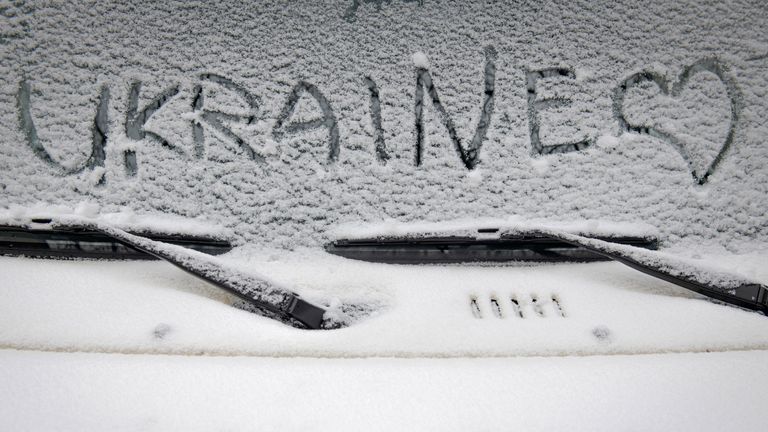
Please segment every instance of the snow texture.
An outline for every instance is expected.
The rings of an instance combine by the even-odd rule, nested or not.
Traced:
[[[289,254],[268,252],[258,257],[241,248],[215,259],[299,293],[305,299],[317,304],[336,298],[340,304],[376,304],[372,314],[346,328],[324,331],[298,330],[276,321],[231,307],[234,297],[163,262],[63,261],[0,257],[4,283],[0,285],[0,347],[32,350],[266,356],[337,357],[446,357],[547,356],[743,350],[768,350],[768,319],[763,315],[711,302],[694,293],[616,263],[507,266],[415,266],[379,264],[350,260],[311,250]],[[733,271],[765,282],[768,278],[764,254],[725,255],[726,263]],[[704,269],[724,260],[723,255],[700,255],[696,260]]]
[[[402,223],[394,220],[377,223],[361,224],[359,223],[340,225],[328,234],[333,239],[357,239],[383,237],[407,237],[446,236],[450,235],[477,237],[480,230],[495,229],[494,236],[510,231],[551,229],[560,230],[573,234],[602,237],[621,236],[629,236],[653,239],[660,235],[659,230],[654,226],[643,223],[633,223],[615,222],[607,220],[592,220],[560,221],[549,219],[528,219],[518,216],[513,216],[505,218],[478,218],[435,222]]]
[[[224,239],[235,237],[233,233],[220,225],[210,221],[203,217],[193,218],[187,218],[174,215],[157,213],[151,214],[137,214],[128,209],[115,212],[103,212],[99,205],[89,201],[82,201],[73,206],[63,205],[38,204],[27,207],[12,205],[5,209],[0,209],[0,224],[18,226],[25,226],[30,225],[34,219],[55,219],[62,220],[71,219],[84,220],[90,223],[101,223],[135,233],[178,234]]]
[[[429,69],[430,65],[428,57],[422,52],[415,52],[412,57],[413,63],[416,68]]]
[[[348,431],[438,430],[442,431],[499,430],[613,432],[619,430],[663,431],[673,430],[762,432],[765,428],[762,413],[767,395],[768,377],[759,372],[768,360],[768,353],[762,352],[554,358],[476,359],[276,359],[41,353],[8,351],[0,351],[0,400],[0,422],[9,430],[101,431],[105,430],[156,431],[208,431],[299,430]]]
[[[765,149],[768,73],[765,1],[619,1],[523,3],[437,0],[383,2],[314,0],[266,1],[247,7],[234,1],[133,3],[108,0],[100,2],[11,2],[0,9],[0,207],[67,206],[93,202],[102,214],[171,215],[202,220],[233,233],[236,241],[271,248],[316,247],[329,239],[328,231],[342,223],[438,221],[483,217],[570,221],[601,220],[657,226],[666,246],[708,244],[746,253],[768,242],[768,153]],[[415,126],[415,95],[424,100],[421,126]],[[95,207],[82,207],[80,211],[93,216]]]
[[[0,2],[0,223],[24,225],[39,217],[79,218],[128,230],[212,235],[233,240],[238,246],[231,253],[208,260],[329,306],[329,318],[343,319],[345,305],[370,305],[369,315],[345,329],[308,332],[232,307],[238,299],[163,262],[63,261],[0,257],[0,423],[6,430],[501,430],[720,430],[763,431],[768,323],[765,316],[715,303],[616,263],[511,266],[397,266],[352,261],[322,253],[320,245],[339,236],[427,234],[449,230],[476,233],[478,228],[563,230],[568,235],[618,233],[662,238],[664,259],[709,271],[697,274],[709,282],[768,281],[768,150],[768,39],[765,1],[724,2],[713,0],[494,2],[462,0],[265,0],[245,6],[239,1],[20,1]]]

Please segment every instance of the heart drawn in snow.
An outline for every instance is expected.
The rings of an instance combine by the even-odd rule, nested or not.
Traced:
[[[696,183],[702,185],[715,170],[732,143],[739,114],[740,94],[735,84],[726,74],[722,65],[716,58],[706,58],[698,61],[682,70],[673,86],[663,75],[650,71],[637,72],[623,81],[614,93],[614,113],[619,122],[620,133],[631,132],[650,135],[670,143],[681,155],[686,162]],[[646,103],[624,110],[624,103],[628,90],[635,88],[644,92],[645,97],[657,102],[651,110]],[[660,93],[661,98],[651,96],[652,92]],[[700,72],[710,72],[693,79]]]

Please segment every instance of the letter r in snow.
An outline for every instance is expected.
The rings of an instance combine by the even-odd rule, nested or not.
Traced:
[[[205,154],[204,125],[221,137],[233,142],[241,148],[248,158],[261,163],[265,162],[263,157],[255,152],[245,140],[234,132],[226,123],[245,121],[248,125],[252,124],[256,119],[260,103],[259,98],[249,92],[242,86],[225,77],[211,73],[204,73],[199,78],[203,81],[217,85],[236,93],[246,104],[249,112],[244,115],[227,113],[204,108],[204,94],[202,85],[195,86],[193,93],[192,110],[200,115],[192,121],[193,138],[196,158],[201,159]]]

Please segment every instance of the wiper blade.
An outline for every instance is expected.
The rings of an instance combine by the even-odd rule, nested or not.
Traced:
[[[0,255],[36,257],[41,258],[85,258],[131,260],[156,259],[156,257],[117,241],[108,235],[92,230],[74,229],[64,226],[54,228],[49,225],[51,219],[39,219],[31,226],[5,225],[0,226]],[[152,233],[142,234],[141,236],[152,240],[181,246],[211,255],[218,255],[231,251],[232,245],[226,240],[203,236],[176,235]]]
[[[325,319],[326,310],[303,299],[296,293],[266,280],[228,267],[222,263],[216,262],[211,256],[173,244],[162,242],[132,234],[106,224],[84,220],[63,220],[49,221],[43,224],[31,224],[28,232],[39,232],[68,233],[74,236],[83,234],[92,235],[96,234],[141,252],[166,261],[187,272],[205,281],[238,297],[248,304],[249,310],[298,328],[309,329],[328,329],[342,327],[345,323],[338,320]]]
[[[705,269],[695,264],[656,251],[657,241],[651,238],[631,237],[588,237],[552,229],[511,229],[502,232],[498,230],[486,230],[476,237],[443,235],[439,236],[414,235],[410,237],[354,239],[339,239],[327,245],[326,250],[330,253],[354,259],[373,262],[408,264],[525,261],[561,262],[572,261],[583,262],[603,259],[614,260],[644,273],[725,303],[768,314],[768,288],[764,285],[739,276]],[[484,234],[495,234],[490,239]]]
[[[768,315],[768,287],[760,283],[750,280],[738,275],[705,269],[685,261],[656,251],[646,250],[632,246],[616,244],[602,240],[586,237],[556,230],[536,230],[532,234],[562,241],[599,254],[651,276],[658,278],[719,301],[740,307],[761,312]]]
[[[389,237],[354,239],[339,239],[326,245],[325,250],[332,254],[348,258],[372,262],[396,264],[443,264],[477,262],[498,262],[521,261],[548,262],[585,262],[607,260],[605,256],[584,248],[557,239],[535,235],[525,235],[488,237],[483,234],[493,234],[497,231],[485,230],[479,237],[463,236],[443,236]],[[603,240],[650,249],[657,249],[657,239],[651,237],[617,236],[615,237],[597,237]]]

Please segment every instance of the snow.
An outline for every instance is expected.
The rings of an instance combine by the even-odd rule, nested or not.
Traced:
[[[483,175],[482,170],[478,169],[472,169],[474,170],[468,172],[466,176],[469,183],[474,186],[478,186],[482,183],[483,179]]]
[[[412,59],[413,63],[416,68],[426,69],[430,69],[430,63],[427,55],[422,52],[418,51],[412,55]]]
[[[614,263],[487,266],[401,266],[356,262],[322,253],[322,245],[335,238],[448,233],[475,235],[481,228],[563,230],[568,235],[634,235],[660,238],[663,258],[706,270],[711,281],[721,272],[768,283],[768,180],[765,7],[761,2],[678,1],[553,1],[534,5],[449,0],[337,1],[326,0],[264,1],[247,8],[237,1],[131,3],[109,0],[98,2],[14,2],[0,8],[0,224],[29,225],[34,218],[81,218],[135,232],[179,233],[231,239],[236,249],[211,261],[292,290],[337,312],[343,303],[374,305],[373,313],[345,330],[305,332],[233,307],[236,299],[163,262],[58,261],[0,257],[0,427],[5,430],[418,429],[461,430],[762,430],[766,377],[758,372],[768,359],[768,318],[719,304]],[[458,157],[472,142],[479,125],[489,125],[472,170]],[[425,84],[422,129],[414,125],[418,69]],[[416,164],[418,130],[424,133],[420,165]]]
[[[548,160],[544,158],[540,158],[538,159],[534,159],[530,162],[536,172],[539,174],[545,174],[549,169],[550,164]]]
[[[516,216],[510,216],[505,218],[477,217],[470,219],[445,220],[434,222],[425,222],[405,223],[395,220],[391,220],[379,223],[352,223],[339,225],[329,234],[332,239],[355,239],[385,237],[414,236],[448,236],[452,235],[476,237],[479,230],[493,228],[498,229],[497,236],[505,231],[538,229],[547,228],[561,230],[574,234],[597,236],[629,236],[653,239],[660,236],[658,228],[646,223],[628,223],[602,219],[561,221],[552,219],[533,219]]]
[[[249,274],[258,274],[275,285],[296,291],[309,301],[323,303],[335,298],[344,303],[376,304],[372,315],[345,329],[324,331],[297,330],[276,321],[231,307],[236,299],[164,262],[113,262],[30,260],[19,258],[0,258],[5,283],[0,286],[0,346],[22,349],[101,352],[324,357],[442,357],[541,356],[691,352],[768,349],[768,320],[765,316],[704,300],[691,292],[615,263],[575,264],[491,267],[485,266],[414,266],[377,264],[350,260],[309,250],[276,256],[239,249],[215,259]],[[742,263],[738,270],[768,282],[764,254],[745,254],[731,259]],[[594,336],[594,330],[606,327],[612,336],[607,340]],[[159,324],[172,328],[161,340],[154,336]],[[473,317],[471,299],[476,298],[482,319]],[[698,259],[705,264],[719,261],[722,257],[704,255]],[[495,317],[492,299],[498,302],[503,318]],[[517,300],[525,318],[517,316],[512,298]]]
[[[533,9],[504,2],[399,1],[377,2],[300,1],[263,3],[246,11],[238,1],[190,5],[185,2],[135,5],[112,1],[12,5],[3,14],[0,98],[0,206],[75,205],[83,200],[98,204],[101,213],[165,214],[207,221],[234,234],[236,241],[281,250],[321,246],[338,224],[352,222],[432,222],[476,217],[572,220],[600,219],[656,225],[665,246],[707,243],[746,253],[767,242],[768,162],[764,144],[766,129],[764,10],[761,3],[724,4],[716,1],[686,1],[671,9],[666,2],[598,1],[585,6],[558,0]],[[479,155],[482,182],[462,164],[431,97],[425,97],[423,165],[415,166],[414,96],[418,66],[428,66],[434,88],[464,147],[469,144],[481,119],[486,71],[494,70],[493,109]],[[327,101],[338,126],[338,159],[329,161],[329,131],[318,99],[303,91],[290,119],[282,119],[292,91],[301,81],[315,86]],[[104,163],[73,174],[87,163],[94,135],[93,120],[103,87],[108,89]],[[537,154],[531,149],[531,109],[540,121],[540,138],[545,147],[586,138],[591,145],[569,153]],[[127,108],[134,99],[139,115],[162,93],[174,94],[129,138]],[[25,83],[29,88],[29,112],[40,146],[35,153],[19,112]],[[625,78],[651,71],[660,82],[644,80],[628,87],[619,108],[617,92]],[[553,68],[569,71],[535,79],[535,93],[528,97],[529,73]],[[656,135],[621,130],[617,109],[632,128],[652,128]],[[126,152],[135,150],[137,169],[133,176],[124,163]],[[377,137],[382,137],[389,160],[377,157]],[[222,119],[216,127],[200,115],[210,110]],[[486,59],[487,46],[496,51],[492,66]],[[374,103],[368,82],[376,83],[378,102]],[[192,123],[202,123],[202,138],[196,137]],[[709,192],[703,198],[697,180],[703,180]],[[275,135],[275,125],[282,121],[287,131]],[[195,109],[196,94],[203,94],[203,107]],[[375,121],[374,106],[380,107],[380,125]],[[205,77],[224,76],[229,84]],[[133,99],[129,90],[142,83]],[[707,167],[718,164],[706,179]],[[39,156],[47,151],[51,164]]]
[[[55,205],[40,203],[29,206],[12,205],[7,209],[0,209],[0,225],[25,226],[32,224],[34,219],[77,219],[105,223],[111,226],[136,233],[179,234],[225,239],[234,237],[231,231],[202,217],[194,218],[189,218],[173,215],[157,213],[138,214],[127,208],[114,212],[103,212],[99,204],[87,200],[67,205]]]
[[[768,360],[768,352],[746,352],[553,358],[456,359],[297,359],[40,353],[0,350],[0,400],[0,423],[10,430],[97,431],[101,430],[184,431],[319,430],[359,431],[426,430],[457,431],[473,430],[590,431],[642,430],[647,431],[677,430],[758,432],[764,430],[763,411],[768,379],[760,370]]]

